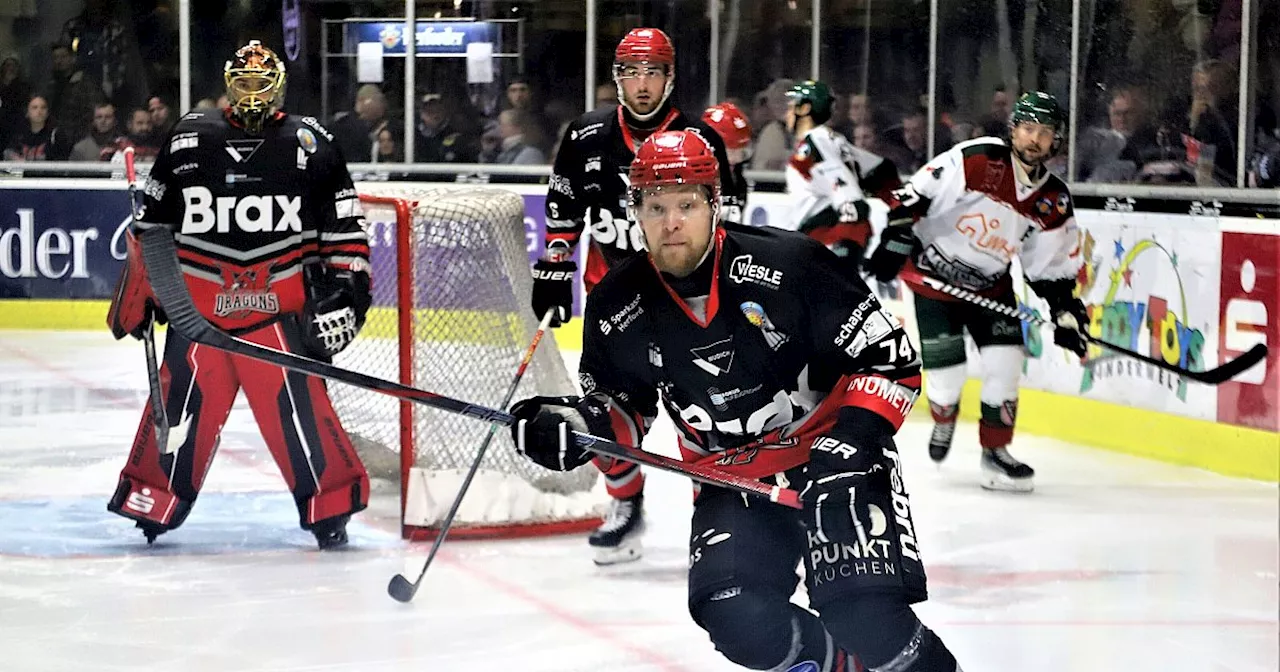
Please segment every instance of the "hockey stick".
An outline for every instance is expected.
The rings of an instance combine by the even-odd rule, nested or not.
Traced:
[[[157,227],[143,233],[140,237],[145,265],[155,294],[169,319],[169,327],[190,341],[313,376],[327,379],[494,424],[510,426],[517,420],[509,413],[403,385],[236,338],[214,327],[197,311],[183,279],[171,231],[165,227]],[[714,468],[678,460],[588,434],[572,432],[574,441],[580,449],[682,475],[693,480],[745,494],[760,497],[791,508],[802,509],[798,491],[769,484]]]
[[[170,427],[165,406],[156,350],[154,332],[155,322],[153,317],[148,317],[142,334],[150,394],[149,399],[153,415],[153,422],[157,448],[161,454],[167,454]],[[138,206],[136,192],[135,152],[133,146],[124,149],[125,174],[128,186],[128,192],[133,220],[137,221],[141,215]]]
[[[1221,384],[1242,373],[1263,360],[1268,352],[1266,344],[1258,344],[1238,357],[1209,370],[1193,371],[1122,347],[1082,332],[1081,336],[1084,340],[1188,379],[1211,385]],[[1054,322],[1024,310],[1010,306],[911,270],[902,270],[900,276],[906,281],[916,283],[1009,317],[1040,326],[1054,326]]]
[[[392,577],[388,585],[388,594],[397,601],[406,603],[412,600],[421,584],[433,560],[448,534],[461,503],[500,425],[490,424],[489,430],[471,465],[427,555],[423,566],[415,580],[411,582],[402,574],[397,574]],[[554,314],[551,310],[547,310],[522,359],[516,373],[501,403],[501,408],[509,407],[520,383]]]

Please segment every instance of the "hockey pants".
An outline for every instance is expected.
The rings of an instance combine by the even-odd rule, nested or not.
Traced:
[[[170,428],[168,446],[157,446],[150,404],[145,409],[128,459],[108,509],[125,517],[170,529],[180,527],[199,493],[219,444],[221,432],[239,390],[243,390],[266,444],[293,495],[303,529],[310,529],[319,521],[358,512],[368,506],[369,476],[334,412],[323,380],[191,342],[169,329],[160,374]],[[302,350],[296,318],[286,316],[239,337],[267,347],[295,353]]]

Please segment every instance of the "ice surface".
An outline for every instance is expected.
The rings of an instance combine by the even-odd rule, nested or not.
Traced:
[[[296,511],[243,403],[232,414],[206,488],[185,525],[148,548],[132,524],[104,510],[146,399],[141,346],[132,340],[116,343],[105,333],[0,332],[0,668],[3,672],[181,670],[275,671],[500,670],[736,670],[721,658],[684,611],[689,488],[682,479],[652,473],[646,502],[651,522],[644,561],[604,571],[593,566],[584,538],[448,543],[412,605],[397,604],[384,593],[389,577],[420,560],[427,547],[401,542],[386,514],[362,514],[351,526],[352,550],[322,555],[297,524]],[[1038,469],[1038,488],[1032,495],[991,494],[978,488],[977,428],[962,425],[953,454],[940,470],[926,459],[927,425],[910,422],[900,436],[920,544],[930,577],[931,600],[917,609],[970,671],[1274,671],[1280,668],[1280,501],[1276,487],[1020,435],[1012,452]],[[660,424],[646,446],[673,453],[670,427]]]

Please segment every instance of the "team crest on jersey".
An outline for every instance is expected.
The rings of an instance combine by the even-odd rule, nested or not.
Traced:
[[[1035,205],[1037,212],[1043,216],[1049,215],[1054,206],[1052,200],[1046,196],[1037,200]]]
[[[778,330],[768,317],[763,308],[759,303],[749,301],[741,303],[740,307],[748,322],[761,329],[767,343],[775,352],[788,341],[789,337]]]
[[[224,282],[222,292],[216,295],[214,313],[218,317],[229,317],[233,319],[244,319],[254,312],[272,315],[279,313],[279,300],[277,294],[269,290],[269,270],[258,267],[239,271],[221,269]]]
[[[1064,215],[1066,214],[1070,204],[1070,198],[1068,194],[1064,192],[1059,194],[1057,200],[1057,210],[1060,215]]]
[[[315,154],[317,147],[317,141],[313,132],[305,128],[299,128],[296,134],[300,147],[308,154]]]

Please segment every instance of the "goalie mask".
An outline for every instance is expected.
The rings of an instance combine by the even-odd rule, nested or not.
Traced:
[[[654,28],[638,28],[632,30],[621,40],[616,49],[613,70],[613,76],[619,92],[619,103],[639,121],[647,121],[656,115],[670,97],[674,87],[674,47],[668,36],[661,30]],[[658,74],[654,70],[660,70],[666,81],[658,104],[648,113],[639,113],[627,99],[623,85],[623,80]]]
[[[284,99],[286,74],[284,64],[274,52],[256,40],[252,40],[240,49],[225,64],[224,73],[227,95],[232,117],[250,133],[260,133],[264,123],[280,109]]]

